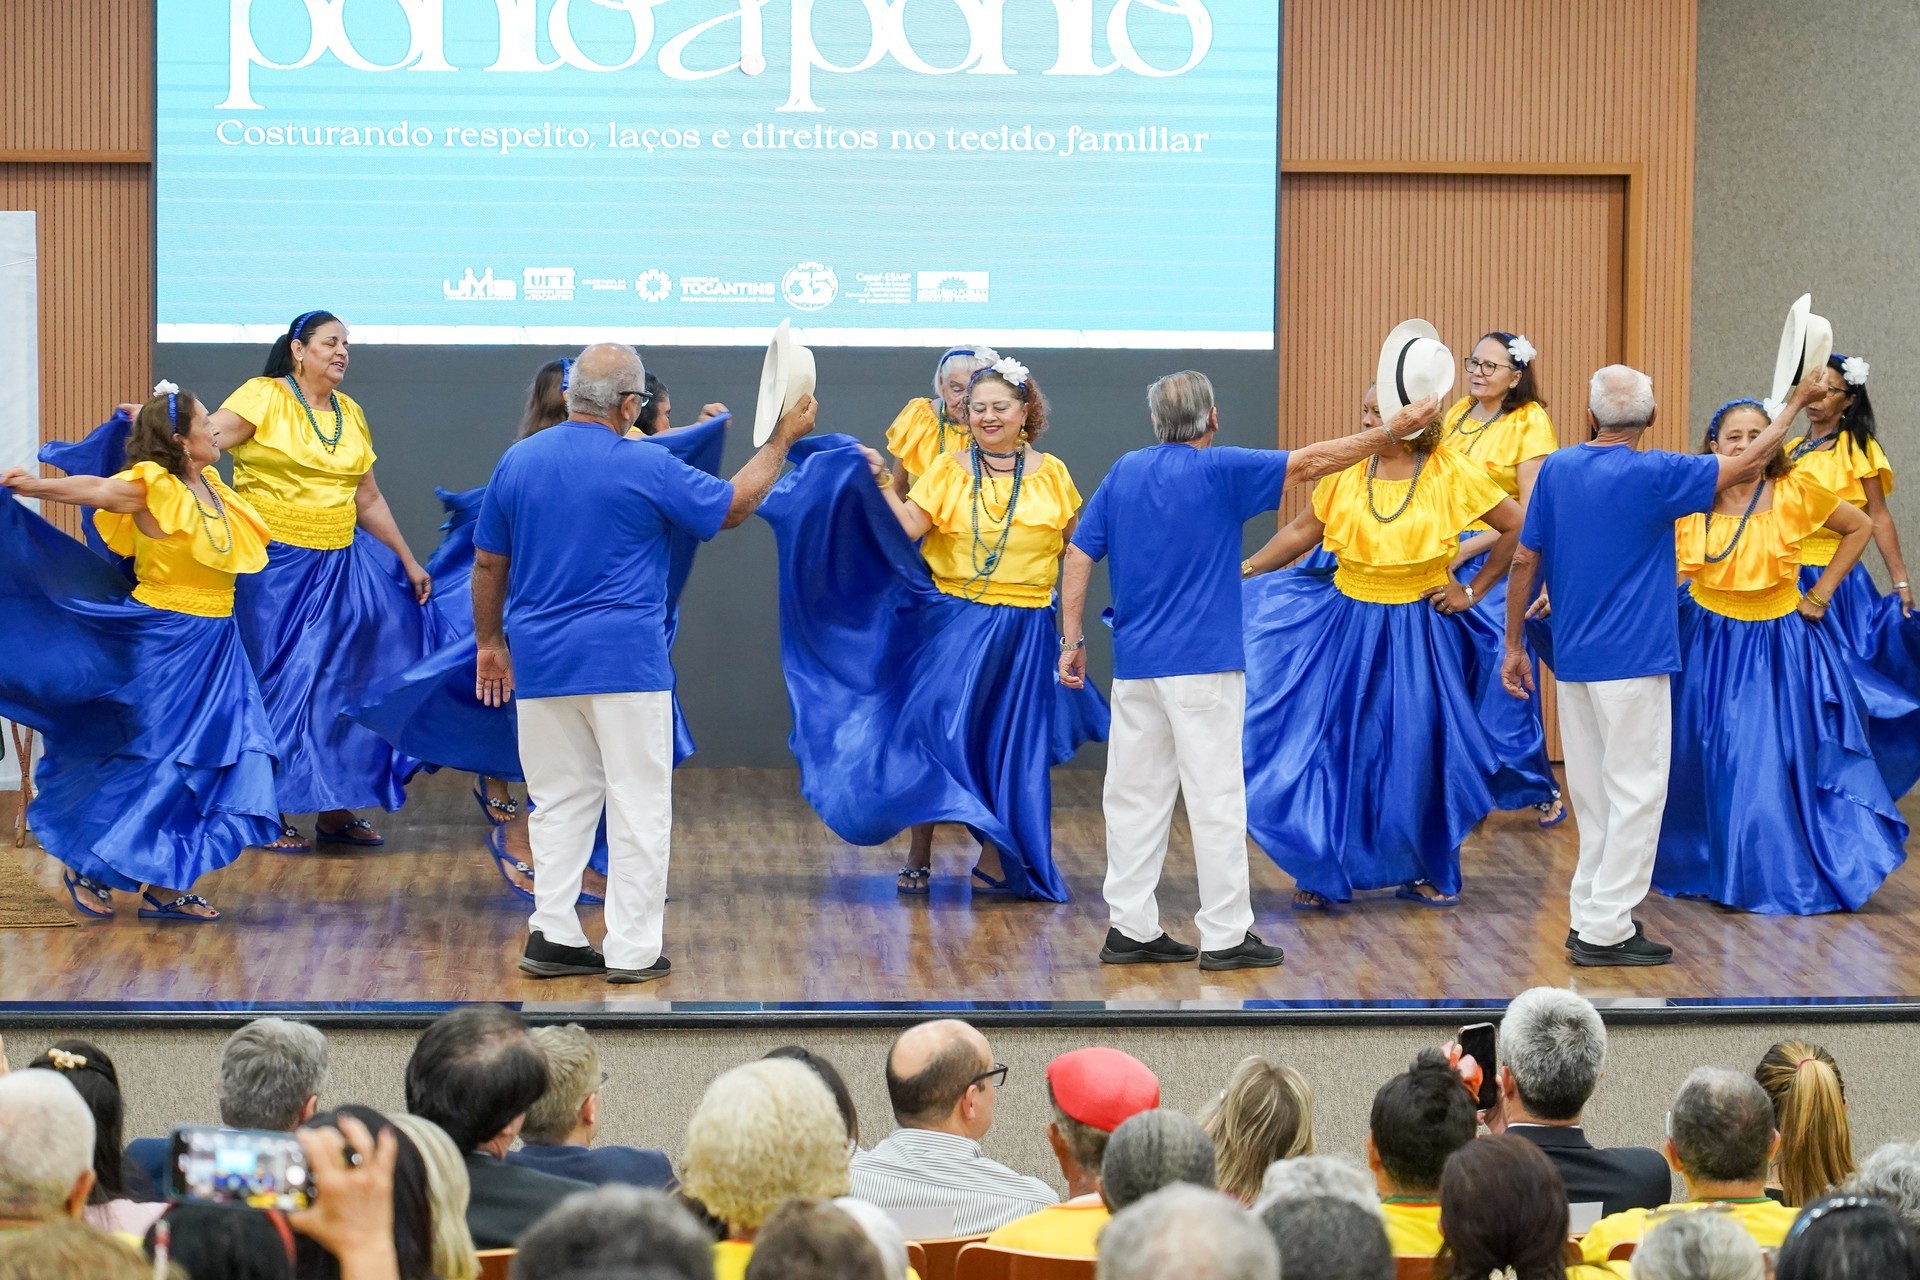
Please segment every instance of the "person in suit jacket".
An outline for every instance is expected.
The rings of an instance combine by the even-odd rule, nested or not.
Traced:
[[[1580,1121],[1602,1073],[1607,1032],[1593,1004],[1570,990],[1538,986],[1513,999],[1500,1025],[1498,1046],[1500,1098],[1488,1128],[1522,1137],[1538,1145],[1559,1169],[1571,1204],[1600,1203],[1602,1216],[1633,1208],[1655,1208],[1671,1199],[1671,1172],[1662,1153],[1645,1147],[1598,1148],[1588,1140]]]
[[[596,1185],[621,1184],[645,1188],[669,1189],[674,1183],[672,1167],[663,1151],[623,1146],[592,1146],[599,1128],[601,1087],[605,1079],[593,1040],[580,1025],[534,1028],[529,1037],[546,1058],[549,1086],[528,1111],[520,1133],[521,1147],[507,1154],[506,1163]]]

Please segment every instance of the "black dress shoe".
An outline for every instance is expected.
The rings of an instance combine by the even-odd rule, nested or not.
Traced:
[[[1584,967],[1649,967],[1671,963],[1673,948],[1647,938],[1641,925],[1636,921],[1634,934],[1620,943],[1603,946],[1588,943],[1576,936],[1568,949],[1573,963]]]
[[[1253,933],[1248,932],[1241,944],[1232,948],[1200,952],[1199,969],[1211,971],[1280,966],[1285,960],[1283,948],[1266,944]]]
[[[1163,963],[1185,963],[1193,961],[1199,953],[1198,948],[1175,940],[1163,932],[1149,942],[1137,942],[1114,928],[1110,929],[1099,955],[1101,962],[1110,964]]]
[[[519,964],[521,971],[538,978],[584,975],[599,975],[606,971],[605,961],[601,953],[588,946],[566,946],[548,941],[541,932],[536,930],[531,933]]]
[[[662,954],[654,963],[642,969],[623,969],[610,967],[606,969],[606,981],[611,984],[637,984],[665,977],[670,973],[671,967],[669,959]]]

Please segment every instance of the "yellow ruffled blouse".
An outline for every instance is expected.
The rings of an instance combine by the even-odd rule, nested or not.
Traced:
[[[1798,468],[1772,483],[1771,508],[1753,513],[1730,555],[1709,564],[1707,553],[1722,554],[1740,525],[1740,513],[1694,513],[1676,521],[1676,552],[1680,576],[1689,583],[1689,594],[1701,607],[1734,619],[1758,621],[1781,617],[1794,611],[1799,600],[1798,573],[1806,540],[1825,523],[1842,500]]]
[[[93,523],[109,548],[119,555],[133,557],[137,582],[132,598],[155,608],[206,617],[232,616],[236,575],[261,571],[267,563],[268,528],[249,504],[225,485],[211,466],[200,473],[221,502],[218,514],[203,506],[185,482],[153,461],[143,461],[112,477],[142,487],[147,511],[165,535],[157,541],[140,530],[135,513],[96,511]]]
[[[253,437],[233,448],[235,486],[264,517],[276,541],[311,549],[339,549],[352,544],[356,520],[354,496],[360,480],[376,461],[367,424],[359,405],[343,393],[338,395],[342,421],[339,443],[330,452],[314,427],[331,437],[335,419],[330,405],[314,405],[312,422],[284,378],[258,377],[243,384],[222,405],[256,427]]]
[[[886,450],[902,464],[909,476],[916,478],[926,475],[941,454],[967,449],[972,439],[966,426],[943,421],[939,410],[929,398],[920,398],[908,402],[890,426],[886,435]]]
[[[982,582],[975,565],[974,482],[967,454],[937,455],[929,471],[912,486],[907,499],[926,512],[933,523],[921,546],[937,588],[947,594],[984,603],[1039,608],[1051,604],[1066,536],[1083,502],[1063,461],[1048,453],[1038,468],[1024,473],[1011,532],[994,572]],[[1012,495],[1012,477],[985,477],[987,489],[979,505],[978,526],[981,559],[997,542],[1007,522],[1007,507]]]
[[[1339,561],[1333,582],[1347,597],[1372,603],[1403,604],[1420,600],[1422,593],[1449,581],[1448,566],[1459,550],[1458,534],[1499,505],[1506,495],[1482,467],[1443,443],[1428,456],[1416,480],[1374,479],[1370,511],[1366,460],[1317,482],[1312,496],[1314,515],[1324,524],[1323,544]],[[1372,514],[1391,515],[1405,502],[1409,504],[1397,518],[1385,522]]]
[[[1470,396],[1455,403],[1443,416],[1448,428],[1443,441],[1466,457],[1482,464],[1507,497],[1520,500],[1517,472],[1522,463],[1547,456],[1558,447],[1556,431],[1543,406],[1534,401],[1483,424],[1473,421],[1469,415],[1476,402]],[[1490,527],[1479,521],[1470,528],[1477,533]]]
[[[1884,498],[1893,494],[1894,476],[1890,462],[1876,440],[1869,440],[1865,451],[1855,445],[1850,435],[1843,432],[1831,446],[1805,454],[1795,461],[1795,474],[1805,473],[1814,483],[1864,511],[1867,501],[1863,481],[1868,478],[1878,478]],[[1807,536],[1800,546],[1800,564],[1823,566],[1830,564],[1839,544],[1839,536],[1820,528]],[[1788,442],[1788,455],[1806,439],[1802,437]]]

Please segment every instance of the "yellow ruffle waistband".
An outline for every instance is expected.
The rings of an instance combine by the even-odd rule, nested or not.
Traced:
[[[1446,584],[1450,579],[1444,566],[1414,567],[1410,572],[1386,573],[1356,569],[1343,564],[1337,567],[1333,577],[1334,586],[1344,595],[1363,602],[1383,604],[1408,604],[1421,600],[1425,592]]]
[[[933,580],[937,589],[945,594],[978,603],[1028,608],[1043,608],[1052,605],[1053,589],[1049,586],[991,581],[985,584],[976,583],[968,584],[955,580],[935,576]]]
[[[1840,545],[1840,537],[1823,528],[1812,531],[1799,543],[1800,563],[1823,568],[1830,564]]]
[[[240,493],[266,523],[274,540],[286,544],[309,549],[334,550],[350,546],[354,539],[357,516],[356,507],[351,503],[334,508],[316,509],[282,502],[257,491]]]
[[[142,582],[134,587],[132,598],[153,608],[179,613],[210,618],[229,617],[233,615],[235,594],[232,588],[207,588],[173,584],[150,584]]]
[[[1689,587],[1689,595],[1702,608],[1720,615],[1742,621],[1766,621],[1786,616],[1796,610],[1801,594],[1797,584],[1790,582],[1757,591],[1723,591],[1693,583]]]

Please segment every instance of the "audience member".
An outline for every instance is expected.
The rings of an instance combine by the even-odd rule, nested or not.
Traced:
[[[477,1280],[480,1262],[466,1221],[471,1191],[464,1161],[449,1136],[437,1125],[421,1116],[405,1114],[389,1118],[393,1126],[412,1143],[425,1165],[432,1248],[432,1263],[435,1280]]]
[[[1280,1253],[1281,1275],[1287,1280],[1394,1280],[1396,1266],[1377,1207],[1365,1209],[1347,1199],[1327,1196],[1281,1198],[1266,1204],[1258,1215],[1276,1242]]]
[[[46,1222],[82,1216],[93,1185],[94,1120],[86,1104],[63,1074],[30,1068],[0,1076],[0,1233],[34,1227]]]
[[[1216,1146],[1217,1188],[1250,1206],[1258,1197],[1265,1172],[1273,1162],[1313,1153],[1312,1113],[1314,1096],[1308,1083],[1298,1071],[1257,1055],[1244,1058],[1235,1068],[1224,1091],[1204,1110],[1199,1119]]]
[[[406,1067],[405,1089],[408,1112],[428,1118],[444,1130],[464,1157],[470,1184],[468,1226],[478,1248],[512,1247],[522,1232],[551,1207],[589,1184],[506,1163],[504,1157],[521,1129],[527,1111],[547,1089],[547,1068],[519,1015],[499,1005],[483,1004],[464,1007],[437,1018],[421,1036]]]
[[[1297,1200],[1328,1198],[1343,1200],[1366,1212],[1378,1221],[1383,1215],[1374,1178],[1369,1172],[1342,1158],[1318,1155],[1297,1157],[1273,1163],[1266,1172],[1255,1208],[1258,1212],[1275,1204]]]
[[[29,1064],[30,1068],[54,1071],[65,1077],[89,1108],[94,1120],[93,1187],[83,1216],[91,1225],[137,1238],[166,1210],[156,1189],[138,1167],[131,1164],[122,1151],[123,1103],[116,1069],[108,1054],[85,1039],[60,1040]]]
[[[1871,1196],[1887,1203],[1897,1211],[1913,1230],[1920,1234],[1920,1142],[1894,1142],[1884,1144],[1872,1152],[1843,1188],[1849,1193]]]
[[[1673,1209],[1722,1202],[1762,1248],[1778,1248],[1796,1213],[1764,1196],[1765,1175],[1778,1144],[1770,1099],[1751,1077],[1721,1068],[1703,1067],[1692,1072],[1683,1084],[1669,1113],[1665,1157],[1686,1184],[1687,1200]],[[1615,1246],[1644,1237],[1650,1211],[1638,1208],[1601,1218],[1582,1240],[1583,1256],[1590,1262],[1605,1261]]]
[[[409,1136],[391,1125],[383,1114],[365,1106],[348,1106],[310,1119],[302,1128],[336,1130],[348,1116],[374,1134],[391,1129],[397,1150],[391,1180],[391,1227],[400,1280],[437,1280],[433,1268],[433,1234],[427,1169],[423,1157]],[[303,1238],[296,1243],[296,1275],[299,1280],[338,1280],[341,1268],[331,1254],[317,1242]]]
[[[334,1127],[310,1124],[294,1133],[305,1155],[315,1196],[312,1207],[287,1216],[294,1232],[321,1245],[336,1263],[340,1280],[400,1280],[402,1274],[396,1254],[394,1207],[395,1173],[400,1151],[400,1135],[389,1126],[372,1133],[355,1115],[341,1112]]]
[[[592,1147],[600,1123],[601,1087],[605,1079],[595,1044],[587,1032],[576,1024],[534,1029],[529,1036],[546,1060],[549,1085],[529,1109],[519,1135],[523,1146],[506,1154],[506,1162],[594,1185],[619,1183],[641,1187],[666,1188],[674,1182],[669,1158],[661,1151],[623,1146]]]
[[[185,1202],[168,1207],[164,1216],[169,1258],[190,1280],[295,1280],[296,1238],[284,1214],[233,1206]],[[158,1233],[163,1229],[156,1223],[145,1232],[144,1247],[150,1258],[156,1252]]]
[[[1100,1238],[1097,1280],[1239,1280],[1281,1280],[1278,1246],[1263,1225],[1230,1197],[1193,1185],[1170,1185],[1119,1211]]]
[[[1139,1113],[1118,1126],[1109,1139],[1101,1164],[1100,1193],[1110,1212],[1115,1215],[1154,1192],[1175,1184],[1188,1184],[1212,1190],[1215,1176],[1214,1147],[1201,1126],[1185,1114],[1170,1110],[1158,1109]]]
[[[1047,1067],[1046,1084],[1053,1117],[1047,1128],[1049,1143],[1067,1185],[1068,1199],[1006,1224],[989,1235],[989,1245],[1028,1252],[1096,1258],[1096,1238],[1112,1216],[1101,1196],[1101,1166],[1112,1132],[1131,1117],[1159,1106],[1160,1090],[1157,1078],[1143,1063],[1119,1050],[1093,1046],[1056,1057]]]
[[[1387,1234],[1395,1255],[1434,1257],[1441,1247],[1439,1185],[1447,1157],[1474,1139],[1477,1123],[1475,1100],[1438,1050],[1423,1050],[1409,1070],[1391,1079],[1378,1090],[1373,1101],[1366,1147],[1368,1165],[1376,1180]]]
[[[1755,1070],[1755,1078],[1771,1099],[1781,1146],[1769,1174],[1768,1193],[1796,1208],[1835,1190],[1854,1170],[1849,1122],[1843,1081],[1837,1063],[1821,1045],[1791,1040],[1772,1045]]]
[[[787,1201],[769,1216],[756,1238],[755,1247],[745,1270],[745,1280],[885,1280],[885,1269],[879,1252],[857,1222],[831,1201],[817,1197],[799,1197]]]
[[[0,1236],[0,1280],[153,1280],[155,1270],[125,1239],[80,1221],[49,1223],[34,1230]]]
[[[1654,1224],[1633,1254],[1631,1271],[1636,1280],[1765,1280],[1765,1261],[1760,1248],[1745,1230],[1727,1213],[1694,1211],[1668,1217]]]
[[[1833,1196],[1808,1204],[1775,1259],[1775,1280],[1920,1280],[1920,1244],[1911,1230],[1891,1207],[1865,1196]]]
[[[218,1095],[221,1124],[231,1127],[291,1132],[317,1112],[319,1095],[324,1091],[328,1073],[328,1047],[322,1032],[305,1023],[272,1017],[255,1020],[234,1031],[224,1043],[219,1066]],[[127,1157],[141,1170],[156,1191],[165,1191],[170,1137],[136,1138],[127,1147]]]
[[[777,1207],[795,1196],[836,1197],[849,1192],[848,1153],[843,1122],[825,1084],[801,1062],[763,1059],[728,1070],[709,1084],[688,1124],[683,1170],[684,1189],[728,1225],[728,1239],[713,1245],[715,1280],[741,1280],[753,1253],[758,1230]]]
[[[539,1220],[523,1236],[512,1266],[512,1280],[563,1280],[568,1277],[633,1275],[650,1270],[665,1280],[713,1280],[713,1241],[691,1214],[669,1196],[658,1191],[613,1185],[574,1195]]]
[[[857,1222],[879,1252],[887,1280],[908,1280],[910,1260],[903,1233],[894,1218],[885,1210],[852,1196],[843,1196],[833,1202]]]
[[[1671,1174],[1661,1153],[1646,1147],[1597,1148],[1586,1138],[1581,1116],[1602,1075],[1607,1041],[1606,1029],[1594,1005],[1578,994],[1561,988],[1539,987],[1524,992],[1510,1003],[1499,1029],[1500,1114],[1505,1130],[1538,1145],[1558,1169],[1573,1204],[1598,1204],[1600,1216],[1665,1204],[1671,1197]]]
[[[984,1155],[981,1140],[992,1128],[997,1092],[1006,1079],[1006,1066],[994,1062],[988,1041],[977,1029],[957,1019],[921,1023],[904,1031],[894,1042],[886,1061],[886,1081],[897,1128],[871,1150],[854,1153],[851,1166],[854,1195],[887,1209],[952,1210],[954,1235],[982,1235],[1035,1210],[1058,1203],[1058,1196],[1043,1181],[1019,1174]]]
[[[1508,1280],[1559,1280],[1588,1273],[1604,1278],[1606,1268],[1568,1267],[1563,1255],[1569,1240],[1569,1205],[1564,1185],[1553,1163],[1540,1148],[1520,1137],[1495,1136],[1465,1144],[1446,1159],[1440,1183],[1442,1241],[1435,1273],[1445,1280],[1482,1280],[1497,1273]]]
[[[858,1115],[851,1092],[837,1069],[828,1060],[799,1045],[787,1045],[770,1051],[765,1057],[790,1059],[802,1062],[817,1074],[832,1094],[847,1130],[850,1151],[858,1151],[860,1147],[860,1129]]]

